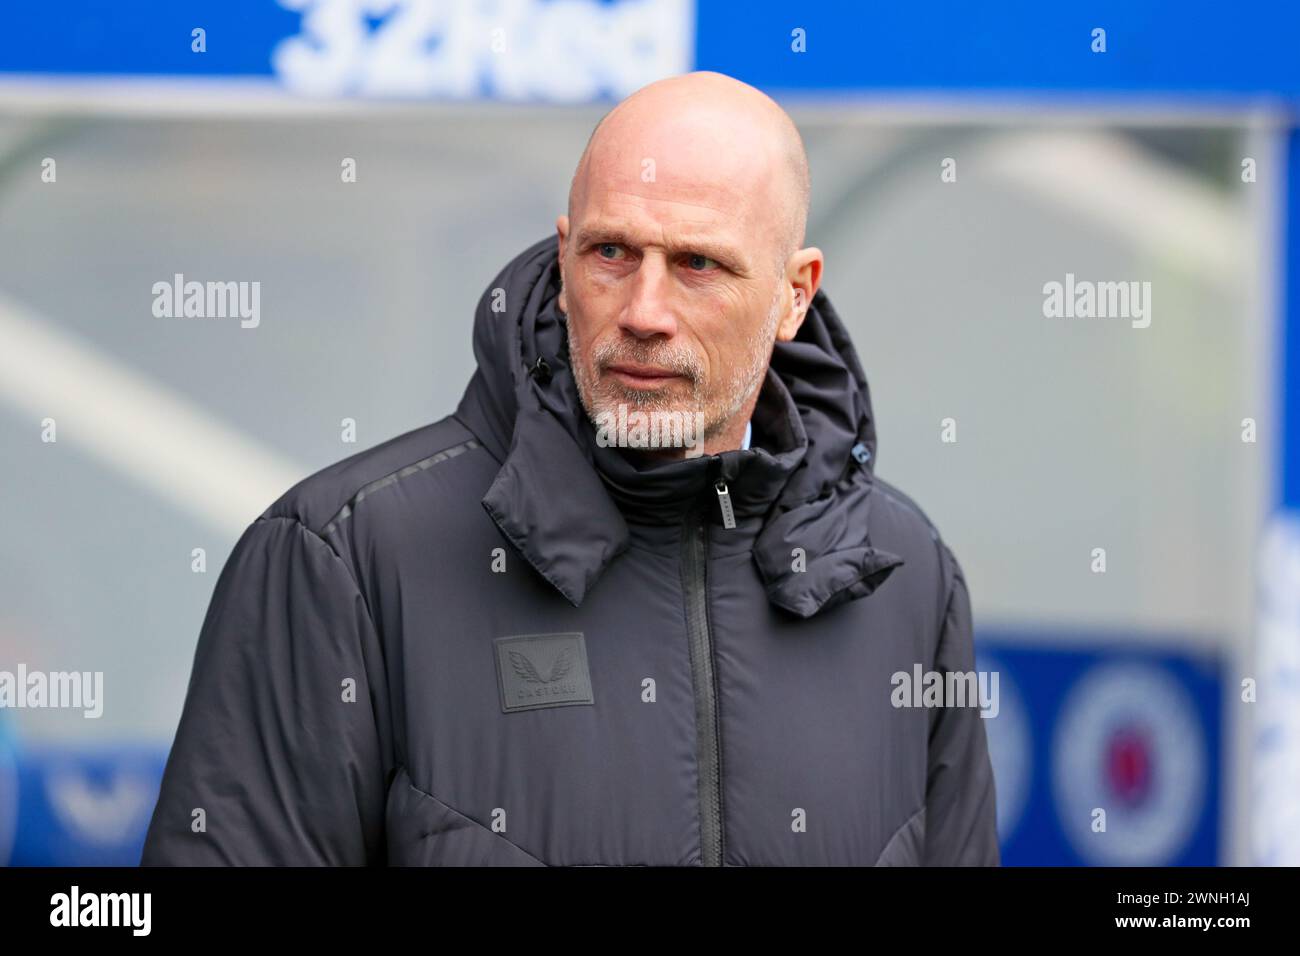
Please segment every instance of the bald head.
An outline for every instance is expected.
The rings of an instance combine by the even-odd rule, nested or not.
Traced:
[[[775,101],[754,87],[720,73],[701,71],[656,81],[628,96],[603,117],[592,133],[577,166],[569,193],[568,216],[576,221],[593,189],[606,190],[632,175],[643,184],[663,183],[676,196],[691,194],[705,206],[728,202],[736,195],[750,198],[759,235],[772,241],[775,260],[780,266],[804,242],[810,195],[810,176],[802,139],[793,121]]]
[[[812,306],[823,268],[821,250],[802,246],[808,209],[808,167],[801,139],[792,121],[774,101],[754,88],[721,74],[704,72],[665,79],[640,89],[612,109],[595,128],[573,178],[567,214],[556,217],[561,282],[556,305],[565,316],[574,382],[593,425],[627,407],[686,416],[697,423],[706,455],[739,447],[767,374],[776,341],[792,342]]]

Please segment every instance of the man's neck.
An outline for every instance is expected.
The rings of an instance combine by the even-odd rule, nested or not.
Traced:
[[[728,424],[725,429],[707,437],[704,443],[703,455],[713,455],[727,451],[740,449],[744,442],[746,431],[749,426],[750,418],[748,411],[744,416],[738,417]]]

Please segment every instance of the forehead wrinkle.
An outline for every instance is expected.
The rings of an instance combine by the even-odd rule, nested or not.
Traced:
[[[736,129],[736,119],[706,123],[699,117],[672,117],[659,120],[654,128],[625,130],[625,123],[614,123],[585,159],[582,170],[584,192],[589,201],[600,192],[622,192],[650,197],[666,193],[688,197],[717,197],[716,201],[728,205],[742,201],[758,187],[768,192],[780,175],[781,158],[770,141],[738,146],[732,141],[752,137],[753,127],[742,123]],[[653,182],[645,182],[645,162],[653,162]]]
[[[643,228],[657,230],[662,234],[670,230],[689,236],[701,231],[711,231],[715,235],[701,237],[739,244],[734,241],[745,232],[743,225],[732,211],[724,206],[714,206],[707,203],[648,196],[631,192],[612,190],[603,199],[590,204],[591,211],[577,224],[580,234],[586,223],[599,223],[605,226],[618,226],[627,232],[634,233]],[[653,220],[640,226],[637,216],[618,213],[619,207],[628,206],[633,213],[643,211],[647,205],[658,208],[651,211],[651,216],[664,215],[668,221]],[[706,210],[714,215],[691,215],[693,210]]]
[[[695,201],[690,199],[667,197],[646,192],[639,192],[625,189],[609,188],[603,193],[609,202],[635,204],[639,202],[687,206],[707,209],[724,217],[735,218],[726,205],[713,206],[706,202]],[[696,188],[696,192],[703,192],[704,188]]]

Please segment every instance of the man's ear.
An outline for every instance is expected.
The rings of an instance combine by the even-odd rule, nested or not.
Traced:
[[[569,220],[567,215],[562,214],[557,217],[556,227],[559,244],[557,256],[562,268],[569,229]],[[566,297],[566,291],[562,280],[558,301],[559,310],[567,315],[568,311]]]
[[[824,264],[824,255],[818,247],[808,247],[796,251],[787,262],[785,281],[788,285],[790,302],[782,319],[778,325],[776,337],[777,341],[792,341],[802,324],[813,299],[820,285]]]

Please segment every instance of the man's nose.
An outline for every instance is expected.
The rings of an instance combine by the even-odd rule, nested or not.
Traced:
[[[676,331],[676,324],[672,309],[671,275],[662,256],[646,255],[631,280],[630,298],[624,310],[619,324],[622,329],[639,338],[648,338],[658,335],[672,337]]]

